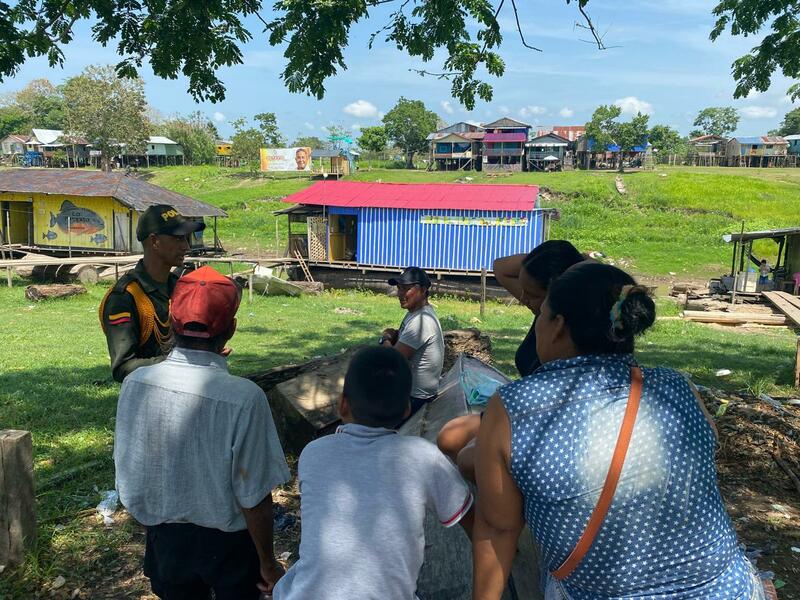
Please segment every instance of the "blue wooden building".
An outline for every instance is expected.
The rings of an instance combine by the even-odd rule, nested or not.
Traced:
[[[284,199],[293,206],[278,212],[289,216],[289,256],[298,253],[312,265],[334,265],[359,269],[396,269],[414,265],[436,272],[469,274],[491,269],[495,258],[529,251],[547,238],[549,220],[556,211],[538,208],[538,187],[525,185],[427,184],[368,183],[344,181],[326,181],[317,183]]]

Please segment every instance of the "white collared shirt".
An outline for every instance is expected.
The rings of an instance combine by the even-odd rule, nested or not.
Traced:
[[[147,526],[168,522],[189,523],[225,531],[239,531],[247,527],[240,507],[252,508],[262,501],[271,490],[288,480],[290,476],[264,392],[252,381],[229,374],[225,357],[210,352],[174,348],[164,362],[135,370],[124,380],[118,402],[114,453],[117,489],[123,504],[137,521]]]

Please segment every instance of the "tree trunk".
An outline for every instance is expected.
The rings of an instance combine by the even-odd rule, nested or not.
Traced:
[[[413,160],[414,152],[412,151],[407,151],[406,154],[406,168],[409,169],[413,169],[414,167]]]
[[[30,285],[25,288],[25,297],[32,301],[39,301],[44,299],[68,297],[81,294],[86,293],[86,289],[82,285],[62,284],[54,284],[52,285]]]

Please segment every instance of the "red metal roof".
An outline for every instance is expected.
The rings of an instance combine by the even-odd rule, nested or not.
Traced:
[[[524,133],[485,133],[484,142],[523,142],[527,141],[527,135]]]
[[[321,181],[285,198],[283,202],[323,206],[422,209],[489,210],[500,211],[530,211],[536,208],[539,187],[531,185],[452,184],[415,184],[336,181]]]

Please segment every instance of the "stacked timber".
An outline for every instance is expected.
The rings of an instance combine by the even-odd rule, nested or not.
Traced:
[[[689,321],[707,323],[713,323],[731,325],[756,324],[779,326],[784,326],[789,324],[788,320],[784,315],[769,313],[744,311],[738,312],[710,311],[703,311],[687,310],[682,313],[683,318]]]

